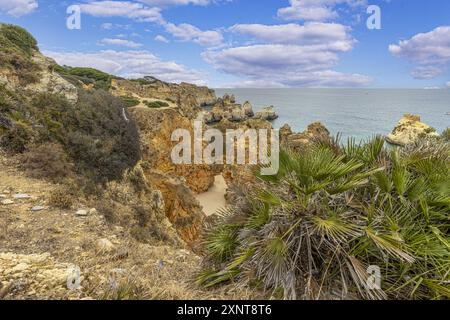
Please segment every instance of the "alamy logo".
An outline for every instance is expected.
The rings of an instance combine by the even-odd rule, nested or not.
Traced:
[[[277,174],[279,169],[279,155],[280,147],[278,130],[258,129],[249,129],[245,131],[241,129],[233,130],[226,130],[225,134],[219,130],[213,129],[203,130],[203,120],[195,120],[193,138],[190,131],[185,129],[177,129],[172,134],[172,142],[179,142],[172,150],[171,156],[173,163],[179,165],[184,164],[189,165],[194,164],[198,165],[203,164],[212,165],[216,164],[241,165],[257,165],[261,166],[261,175],[269,176]]]
[[[371,30],[380,30],[381,28],[381,9],[379,6],[375,5],[370,5],[367,9],[367,14],[370,14],[366,24],[368,29]]]
[[[66,25],[69,30],[80,30],[81,28],[81,7],[78,5],[72,5],[67,8],[66,13],[70,15],[66,18]]]

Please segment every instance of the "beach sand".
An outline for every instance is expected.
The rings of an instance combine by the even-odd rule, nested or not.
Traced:
[[[215,176],[215,182],[213,186],[207,192],[200,194],[196,196],[197,200],[199,201],[203,208],[204,213],[208,216],[210,216],[217,212],[220,209],[226,207],[226,203],[225,196],[227,189],[227,185],[225,180],[222,175]]]

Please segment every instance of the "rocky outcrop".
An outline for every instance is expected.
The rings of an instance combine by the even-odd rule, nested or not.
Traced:
[[[152,77],[144,77],[146,78],[133,80],[119,79],[113,79],[111,83],[111,92],[117,96],[131,96],[136,95],[142,98],[156,99],[169,101],[182,104],[185,111],[188,104],[191,108],[197,108],[206,105],[211,105],[215,103],[216,97],[214,90],[208,88],[186,83],[177,84],[167,83]]]
[[[239,123],[244,122],[250,119],[256,119],[264,121],[272,121],[278,118],[273,106],[265,108],[254,115],[253,107],[250,102],[246,101],[243,105],[236,103],[236,98],[232,95],[226,95],[222,98],[218,98],[211,111],[204,112],[204,119],[205,123],[210,124],[215,124],[220,122],[224,120],[231,122],[237,122]]]
[[[211,111],[204,113],[204,117],[205,123],[210,124],[217,123],[225,119],[232,122],[239,122],[247,120],[248,118],[247,112],[245,110],[240,104],[236,104],[234,96],[225,95],[223,98],[218,98]],[[249,107],[251,110],[251,105],[246,107],[248,111]]]
[[[285,124],[280,130],[280,141],[283,146],[291,149],[295,151],[299,151],[303,150],[309,146],[315,141],[327,141],[331,139],[330,133],[326,127],[319,122],[315,122],[317,123],[310,124],[304,132],[300,133],[294,133],[289,125]]]
[[[422,138],[433,137],[438,137],[439,135],[434,128],[428,125],[421,122],[421,117],[416,115],[406,114],[398,123],[394,129],[391,134],[386,137],[386,141],[391,144],[401,146],[405,146],[413,143]]]
[[[37,75],[37,81],[28,84],[24,86],[20,83],[19,79],[13,71],[5,69],[0,71],[0,84],[4,83],[6,87],[14,91],[18,89],[23,89],[32,95],[38,93],[50,93],[63,95],[69,102],[76,103],[78,99],[78,92],[77,88],[54,71],[54,67],[56,63],[53,59],[43,56],[39,51],[33,51],[32,61],[39,67],[36,71]]]
[[[214,182],[214,178],[216,174],[215,170],[211,166],[205,165],[174,165],[171,159],[172,148],[179,143],[171,141],[172,133],[177,129],[184,129],[189,131],[193,138],[193,121],[188,118],[183,116],[177,109],[167,109],[163,110],[135,107],[130,110],[139,128],[141,140],[143,161],[147,163],[147,167],[178,177],[182,177],[193,191],[199,193],[207,191]]]
[[[164,198],[165,208],[165,212],[167,217],[173,226],[178,232],[181,238],[189,245],[194,245],[199,238],[202,232],[203,224],[205,217],[202,207],[195,197],[195,195],[183,181],[176,177],[154,170],[146,171],[147,176],[152,183],[152,185],[156,187],[161,191]]]
[[[264,108],[260,111],[256,113],[255,118],[264,120],[271,121],[278,119],[278,116],[275,111],[273,106],[269,106],[269,107]]]
[[[41,66],[43,71],[40,74],[39,82],[28,85],[25,89],[31,91],[35,93],[39,93],[48,92],[54,94],[60,94],[64,96],[69,102],[76,103],[78,99],[78,91],[76,87],[63,78],[56,72],[53,70],[56,63],[53,59],[46,57],[39,53],[36,53],[33,58],[36,63]]]
[[[200,235],[204,216],[201,206],[195,198],[195,194],[205,192],[213,185],[215,176],[220,172],[220,168],[207,165],[175,165],[171,158],[172,149],[179,142],[171,142],[172,133],[177,129],[184,129],[190,132],[193,138],[193,121],[181,114],[178,109],[166,109],[162,110],[136,107],[129,109],[139,128],[142,148],[142,164],[146,178],[150,181],[152,186],[161,191],[165,205],[165,213],[184,241],[191,245]]]

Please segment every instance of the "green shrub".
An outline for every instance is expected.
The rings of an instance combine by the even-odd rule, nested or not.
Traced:
[[[120,178],[125,170],[135,165],[140,157],[139,135],[135,123],[131,120],[126,121],[123,115],[125,106],[120,100],[101,90],[85,91],[80,88],[78,103],[74,105],[68,102],[64,97],[52,94],[36,94],[29,103],[24,97],[17,96],[4,107],[6,111],[0,119],[2,126],[0,133],[0,146],[7,151],[15,153],[22,153],[30,146],[37,146],[51,142],[61,144],[63,149],[75,167],[75,171],[85,176],[92,178],[98,182],[104,182]]]
[[[446,128],[448,129],[444,130],[441,136],[445,141],[450,142],[450,128]]]
[[[161,101],[144,101],[144,103],[147,107],[152,108],[160,108],[169,107],[169,104],[167,102]]]
[[[132,107],[137,106],[140,102],[140,101],[132,97],[124,96],[120,97],[120,98],[127,108],[128,107]]]
[[[32,61],[31,57],[34,50],[38,50],[36,40],[26,31],[22,28],[16,26],[4,24],[0,24],[0,67],[8,68],[17,75],[21,84],[24,85],[35,82],[39,79],[39,75],[40,67]]]
[[[6,151],[14,153],[21,153],[25,151],[29,143],[33,141],[34,137],[34,132],[29,124],[21,121],[11,121],[10,126],[7,130],[2,130],[3,132],[0,138],[0,146]],[[7,121],[10,121],[8,118]]]
[[[86,85],[94,85],[94,89],[100,89],[109,90],[111,86],[111,81],[113,76],[104,72],[91,68],[78,67],[60,66],[55,66],[55,71],[62,75],[67,80],[76,85],[80,82]]]
[[[18,26],[6,24],[2,24],[0,27],[0,34],[5,38],[12,44],[17,47],[21,50],[31,56],[33,50],[38,50],[37,43],[36,39],[29,33],[24,29]],[[2,44],[7,44],[3,42]]]
[[[448,144],[425,140],[401,150],[383,148],[383,139],[377,138],[366,144],[358,145],[351,139],[346,146],[338,147],[332,143],[321,143],[299,154],[288,151],[281,152],[279,173],[275,176],[258,176],[261,182],[253,191],[247,191],[242,204],[231,209],[222,218],[217,227],[210,230],[205,245],[208,255],[204,262],[204,270],[198,279],[201,284],[211,286],[230,280],[247,284],[253,284],[270,292],[274,297],[287,299],[355,297],[365,299],[450,299],[450,242],[448,221],[450,209],[450,148]],[[382,290],[368,289],[369,266],[376,266],[381,269]]]

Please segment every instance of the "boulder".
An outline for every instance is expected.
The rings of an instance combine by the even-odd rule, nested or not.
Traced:
[[[315,141],[327,141],[331,139],[330,133],[326,127],[320,122],[316,122],[309,125],[305,131],[301,133],[293,133],[291,129],[288,125],[283,126],[280,130],[280,136],[281,144],[290,149],[300,152],[309,146]]]
[[[413,143],[422,138],[433,137],[438,137],[439,135],[435,129],[428,125],[421,122],[421,117],[417,115],[406,114],[398,123],[394,129],[391,134],[386,137],[386,141],[391,144],[399,146],[405,146],[409,144]]]
[[[109,240],[105,238],[104,238],[96,241],[95,245],[97,252],[102,253],[108,253],[112,252],[115,248],[114,244]]]
[[[256,113],[255,118],[264,120],[271,121],[275,120],[279,117],[278,116],[275,111],[273,106],[269,106],[271,107],[267,107]]]
[[[254,117],[254,113],[253,108],[250,102],[248,101],[247,101],[243,104],[242,108],[246,116],[250,118]]]

